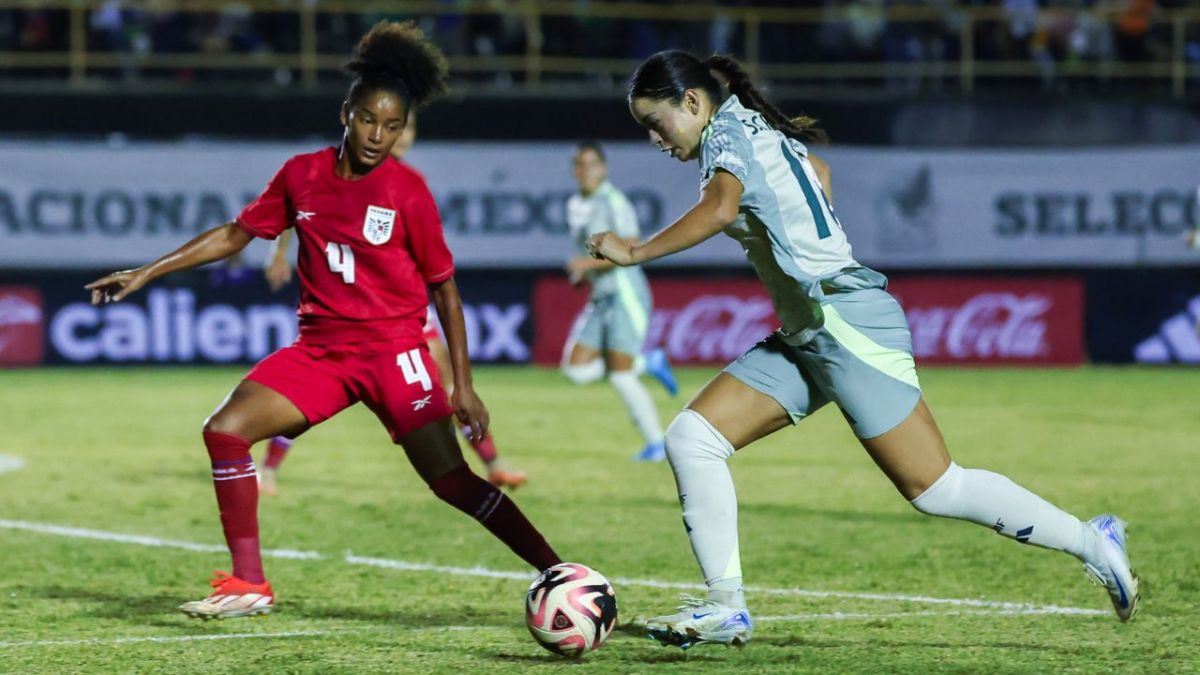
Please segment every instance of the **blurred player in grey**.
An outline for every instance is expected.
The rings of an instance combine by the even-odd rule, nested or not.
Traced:
[[[587,254],[586,243],[591,236],[610,230],[635,242],[640,236],[634,208],[625,195],[608,181],[606,156],[598,143],[586,141],[578,145],[573,160],[573,173],[580,190],[567,202],[567,221],[578,252],[567,262],[566,270],[572,285],[591,284],[591,293],[587,306],[576,320],[564,349],[562,371],[567,378],[579,385],[595,382],[605,376],[620,396],[633,422],[643,437],[645,447],[633,458],[644,461],[662,461],[665,457],[663,428],[652,399],[638,377],[644,372],[653,375],[673,397],[678,390],[664,352],[660,348],[642,355],[652,309],[652,300],[647,278],[639,266],[619,267],[607,261],[593,258]]]

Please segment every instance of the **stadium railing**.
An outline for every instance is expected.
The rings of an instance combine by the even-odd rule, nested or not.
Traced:
[[[1186,97],[1190,80],[1200,79],[1200,7],[1164,9],[1136,16],[1118,8],[1044,9],[1017,15],[1002,7],[869,7],[852,4],[836,8],[799,8],[705,4],[671,5],[619,1],[533,0],[443,2],[434,0],[359,1],[351,0],[240,0],[234,3],[211,0],[156,0],[122,3],[121,10],[150,14],[236,11],[289,16],[289,50],[241,52],[160,52],[152,49],[109,51],[89,46],[89,29],[97,12],[113,11],[107,0],[0,0],[0,11],[65,13],[65,38],[34,48],[0,47],[0,77],[36,75],[80,88],[119,70],[243,72],[280,70],[295,71],[303,88],[317,88],[321,75],[339,70],[346,57],[346,49],[322,50],[320,20],[336,16],[427,19],[472,17],[506,21],[505,31],[521,26],[507,54],[450,53],[450,63],[455,72],[469,76],[503,75],[529,89],[555,85],[555,76],[624,78],[640,59],[548,53],[547,36],[553,21],[624,22],[657,28],[668,22],[708,26],[706,48],[735,52],[760,76],[775,82],[831,83],[860,81],[956,82],[958,90],[969,95],[983,81],[1138,80],[1167,85],[1173,97]],[[874,44],[860,52],[835,58],[808,49],[804,59],[778,58],[765,52],[787,56],[806,51],[800,40],[789,50],[787,31],[817,30],[822,26],[842,26],[844,38],[851,29],[873,33]],[[1100,45],[1077,52],[1078,43],[1094,38]],[[1132,43],[1134,56],[1119,53]],[[999,35],[1001,46],[997,51],[992,37]],[[1095,34],[1077,28],[1085,22]]]

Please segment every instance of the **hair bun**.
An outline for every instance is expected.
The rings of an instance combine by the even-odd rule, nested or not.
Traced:
[[[411,21],[399,22],[380,21],[361,38],[350,61],[345,64],[345,69],[365,85],[380,86],[395,86],[416,106],[420,106],[445,93],[448,87],[448,64],[441,50],[425,38],[425,34]]]

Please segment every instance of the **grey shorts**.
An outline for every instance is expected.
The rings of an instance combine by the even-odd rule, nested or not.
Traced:
[[[911,337],[902,308],[890,294],[880,289],[865,289],[831,296],[822,306],[825,314],[825,324],[812,341],[800,346],[785,344],[779,334],[774,334],[754,346],[726,368],[725,372],[777,401],[787,411],[794,425],[831,401],[837,404],[859,438],[872,438],[891,430],[911,414],[921,395],[912,354]]]
[[[648,294],[637,293],[627,296],[614,294],[592,299],[576,320],[567,347],[577,343],[601,351],[615,351],[637,356],[642,352],[647,332],[651,309],[651,302]]]

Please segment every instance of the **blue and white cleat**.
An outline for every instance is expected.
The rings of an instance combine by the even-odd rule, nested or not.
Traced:
[[[653,443],[647,444],[644,449],[633,456],[633,461],[648,462],[660,462],[666,460],[666,454],[664,442]]]
[[[1085,563],[1084,568],[1091,581],[1106,588],[1118,617],[1123,622],[1127,621],[1137,612],[1139,579],[1131,568],[1126,546],[1126,525],[1124,521],[1112,514],[1103,514],[1090,519],[1087,523],[1096,530],[1100,536],[1097,552],[1098,556],[1097,564]]]
[[[672,371],[665,350],[658,348],[651,351],[645,355],[645,371],[659,381],[669,394],[673,397],[678,394],[678,385]]]
[[[748,610],[728,607],[711,600],[703,599],[685,594],[681,596],[682,603],[678,613],[650,619],[646,625],[649,637],[664,645],[673,645],[685,650],[698,644],[709,643],[743,648],[753,637],[754,626]]]

